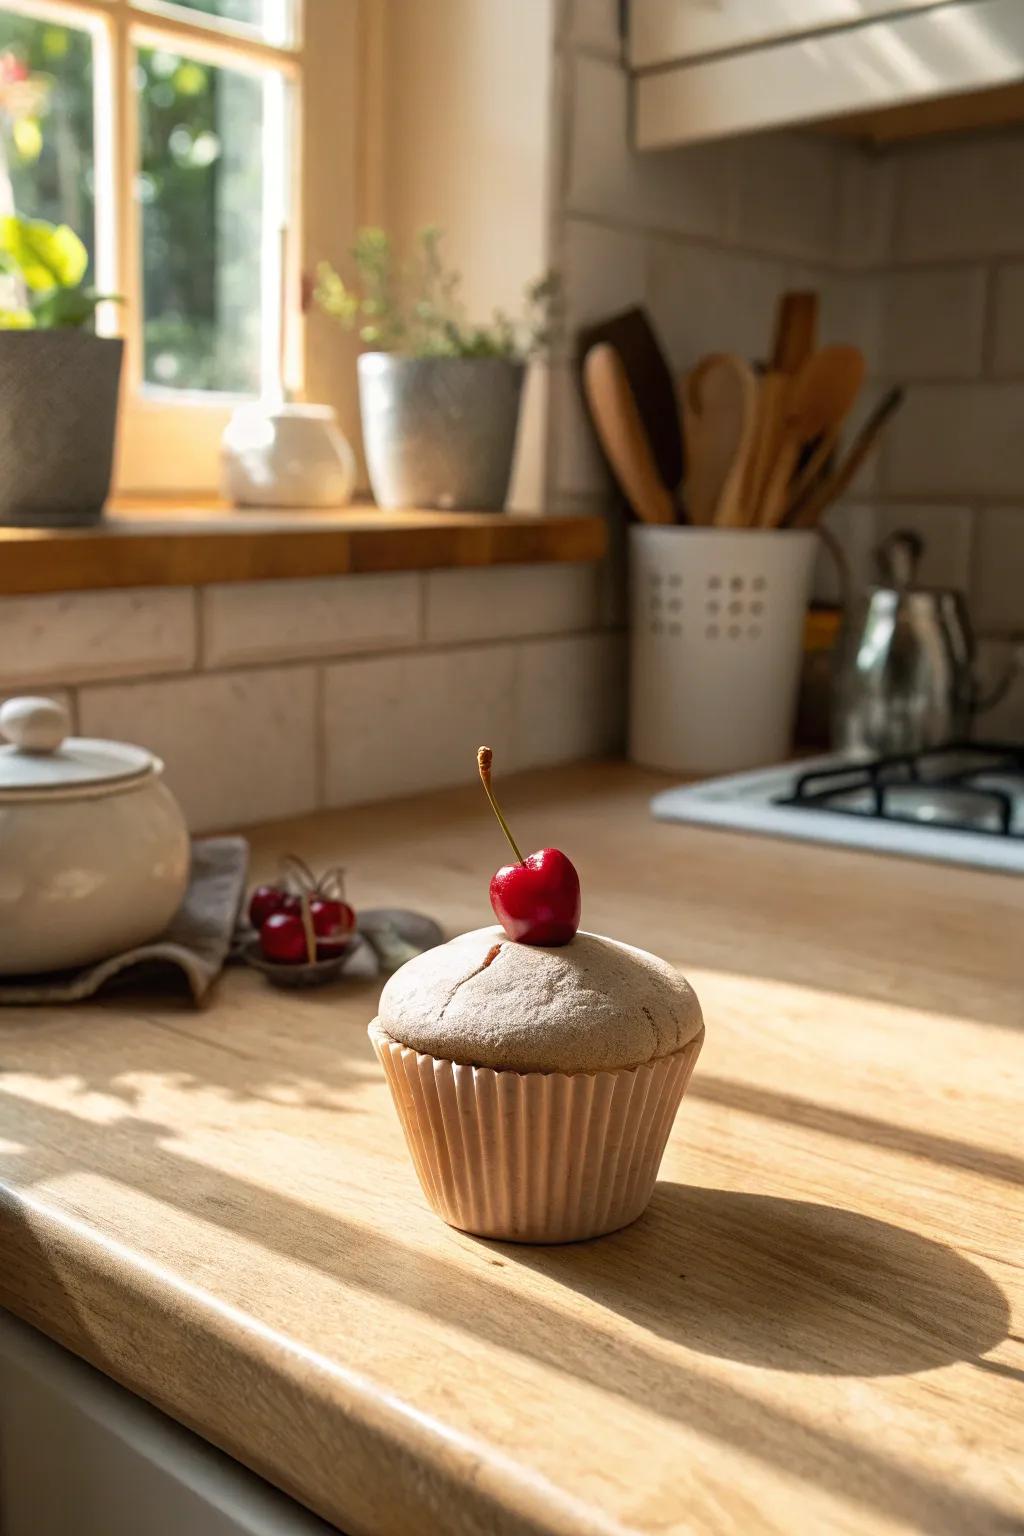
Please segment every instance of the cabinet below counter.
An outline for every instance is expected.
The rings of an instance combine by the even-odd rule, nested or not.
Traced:
[[[229,1458],[9,1314],[0,1312],[0,1528],[6,1536],[329,1536],[336,1531]]]

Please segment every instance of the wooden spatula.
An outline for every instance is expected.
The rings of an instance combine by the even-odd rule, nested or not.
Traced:
[[[804,445],[824,435],[837,433],[860,393],[865,374],[865,359],[860,349],[850,346],[828,346],[813,354],[805,363],[793,382],[785,427],[761,502],[758,519],[761,526],[774,527],[781,523],[790,502],[790,486]]]
[[[796,375],[817,349],[819,300],[817,293],[812,291],[790,291],[781,295],[777,310],[776,327],[771,366],[771,371],[783,374]]]
[[[733,527],[747,523],[742,494],[745,470],[754,435],[757,400],[757,384],[750,365],[734,354],[715,354],[701,361],[684,383],[684,418],[687,461],[686,502],[689,518],[697,524]]]
[[[814,527],[826,508],[843,495],[875,445],[888,421],[901,404],[904,397],[904,390],[897,385],[884,397],[858,433],[845,457],[835,471],[814,487],[808,496],[788,513],[785,519],[785,526],[803,528]]]
[[[621,360],[661,481],[667,490],[675,494],[683,479],[683,446],[676,405],[676,394],[672,373],[650,320],[642,308],[634,307],[585,328],[579,338],[579,355],[582,360],[593,347],[606,343],[613,347]]]
[[[638,518],[646,523],[669,524],[677,521],[674,501],[661,479],[623,364],[615,348],[610,343],[601,343],[588,350],[583,365],[584,391],[599,440],[621,490]]]

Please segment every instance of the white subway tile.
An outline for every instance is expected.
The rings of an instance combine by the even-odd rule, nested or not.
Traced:
[[[621,42],[619,30],[619,0],[567,0],[569,15],[569,38],[574,44],[599,50],[617,58],[621,52]]]
[[[881,437],[874,445],[844,493],[845,498],[852,501],[871,499],[876,495],[881,480],[890,437],[894,430],[894,419],[890,418]],[[869,378],[846,422],[841,437],[839,462],[852,445],[863,427],[891,386]]]
[[[798,266],[788,268],[785,273],[785,288],[811,290],[819,295],[819,339],[822,344],[856,345],[864,351],[870,371],[876,368],[879,349],[879,288],[873,277],[852,273],[841,273],[819,267]]]
[[[995,374],[1024,376],[1024,263],[1011,263],[1001,267],[994,275],[994,337],[992,365]]]
[[[494,566],[477,569],[434,571],[426,577],[426,640],[431,643],[485,640],[580,631],[593,627],[597,615],[597,567],[592,564]]]
[[[856,597],[874,578],[873,552],[877,545],[876,508],[868,502],[843,501],[829,508],[823,519],[824,525],[835,538],[846,561],[845,573],[838,565],[834,554],[822,540],[817,556],[813,584],[813,596],[816,601],[839,607],[846,597]],[[844,588],[844,578],[849,581],[848,589]]]
[[[625,635],[610,633],[524,643],[519,648],[519,678],[516,724],[517,756],[520,767],[539,766],[604,755],[620,747],[624,728],[625,670]]]
[[[747,358],[763,358],[770,350],[777,299],[786,286],[786,270],[782,263],[664,239],[652,241],[648,296],[653,322],[676,371],[688,370],[703,354],[714,351],[734,351]]]
[[[516,653],[512,644],[416,653],[330,664],[324,674],[325,795],[330,806],[357,804],[470,781],[476,776],[476,750],[481,743],[491,745],[506,771],[516,767],[514,736]]]
[[[552,386],[553,479],[556,495],[599,497],[606,500],[616,494],[592,427],[581,392],[577,369],[572,363],[562,363],[553,367]]]
[[[640,235],[612,229],[598,224],[569,218],[565,223],[562,273],[566,299],[566,325],[572,344],[579,329],[633,305],[642,304],[645,298],[646,244]]]
[[[950,138],[901,152],[897,157],[897,212],[894,250],[898,259],[908,261],[1011,254],[1024,250],[1024,199],[1015,193],[1024,179],[1024,137],[1016,133]]]
[[[1024,501],[1020,506],[989,508],[979,513],[976,532],[977,546],[972,609],[975,627],[980,633],[1024,635]]]
[[[280,661],[413,645],[419,636],[420,588],[417,574],[404,573],[214,585],[203,590],[203,665],[209,668]]]
[[[617,64],[579,56],[575,69],[568,206],[570,213],[607,217],[616,223],[709,236],[725,234],[733,198],[733,147],[731,143],[700,145],[641,156],[631,148],[628,76]]]
[[[888,430],[883,469],[886,491],[919,496],[1014,497],[1024,494],[1024,385],[978,383],[957,385],[914,385]]]
[[[191,589],[150,588],[102,591],[85,591],[33,596],[0,597],[0,687],[38,690],[51,681],[64,684],[100,678],[125,677],[186,670],[194,666],[196,647],[194,595]]]
[[[1024,667],[1016,666],[1006,692],[988,708],[981,708],[974,718],[972,735],[978,740],[1024,745]],[[982,699],[992,696],[1009,671],[1015,654],[1020,652],[1020,647],[1007,640],[982,639],[978,645],[976,672]]]
[[[894,157],[878,157],[856,145],[847,147],[840,164],[840,211],[836,255],[840,264],[849,268],[876,267],[884,264],[891,258],[896,210],[896,178]]]
[[[921,268],[890,273],[880,277],[881,319],[876,367],[882,374],[900,379],[921,380],[975,376],[981,371],[985,316],[986,279],[983,267]]]
[[[916,578],[922,585],[954,588],[966,592],[970,583],[973,522],[974,515],[970,507],[939,504],[883,504],[876,507],[876,530],[878,543],[897,530],[917,533],[923,542],[923,551]]]
[[[80,692],[80,728],[84,734],[136,742],[153,751],[165,761],[168,784],[178,798],[193,831],[245,825],[307,812],[315,807],[315,680],[313,667],[291,667],[131,684],[84,687]]]
[[[828,139],[784,133],[751,136],[735,142],[738,176],[735,235],[741,245],[768,253],[826,260],[834,256],[840,200],[840,151]]]

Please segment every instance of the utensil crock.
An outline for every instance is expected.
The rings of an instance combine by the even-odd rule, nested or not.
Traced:
[[[191,844],[179,804],[162,781],[163,763],[143,749],[125,744],[68,736],[69,718],[63,706],[50,699],[17,698],[0,707],[0,733],[9,743],[0,747],[0,975],[11,976],[58,971],[98,961],[155,939],[163,930],[182,901],[188,882]]]

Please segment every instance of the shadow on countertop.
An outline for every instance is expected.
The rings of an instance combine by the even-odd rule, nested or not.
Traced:
[[[647,1212],[634,1225],[608,1238],[548,1249],[501,1245],[510,1257],[686,1349],[767,1369],[815,1375],[888,1376],[911,1374],[977,1358],[1005,1339],[1011,1318],[1005,1296],[983,1271],[949,1247],[889,1223],[834,1206],[757,1194],[660,1182]]]

